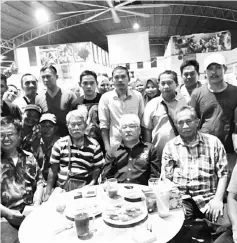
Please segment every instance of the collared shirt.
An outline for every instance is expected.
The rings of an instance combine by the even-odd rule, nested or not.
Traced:
[[[236,164],[233,170],[231,177],[231,179],[228,186],[227,191],[233,193],[237,195],[237,164]]]
[[[117,179],[119,183],[135,183],[140,184],[147,185],[149,178],[158,178],[160,174],[161,166],[158,160],[157,151],[152,144],[148,143],[144,143],[140,141],[139,143],[132,148],[127,148],[122,143],[116,152],[115,157],[111,157],[107,154],[105,159],[106,163],[102,175],[102,179],[107,178],[112,178],[112,177]]]
[[[102,168],[104,164],[104,160],[102,152],[100,147],[97,141],[85,135],[84,138],[84,145],[80,148],[73,144],[69,135],[60,139],[53,145],[50,161],[51,165],[52,164],[58,163],[60,168],[58,175],[57,186],[63,186],[65,182],[68,178],[69,168],[68,170],[70,152],[71,150],[71,159],[70,157],[71,165],[71,169],[70,173],[71,175],[75,174],[77,179],[84,180],[88,185],[92,179],[92,174],[94,170],[98,168]]]
[[[179,135],[167,143],[163,151],[162,160],[162,170],[164,170],[166,177],[177,184],[182,194],[191,196],[201,211],[203,210],[205,206],[215,195],[219,179],[228,176],[226,152],[220,140],[214,136],[198,132],[196,142],[192,145],[186,145]]]
[[[19,211],[23,210],[25,205],[33,203],[33,195],[36,190],[37,186],[43,186],[44,182],[40,169],[36,160],[32,154],[28,152],[22,150],[18,150],[19,156],[15,166],[12,158],[5,158],[3,153],[1,156],[1,203],[6,207],[12,209],[19,210]]]
[[[52,148],[54,144],[60,137],[56,135],[55,134],[50,144],[45,144],[42,138],[40,138],[40,140],[38,144],[31,149],[33,149],[33,153],[41,169],[44,179],[47,181],[49,166],[50,168],[50,160]]]
[[[183,84],[181,84],[178,89],[177,92],[185,98],[187,103],[190,101],[191,97],[191,96],[188,91],[185,85]],[[197,81],[197,85],[195,89],[193,91],[197,88],[201,87],[202,85],[203,84],[199,81]]]
[[[104,128],[109,130],[110,141],[110,145],[112,146],[120,144],[121,140],[121,137],[119,128],[119,124],[121,116],[125,114],[134,114],[138,115],[141,120],[144,110],[144,102],[141,93],[137,92],[138,91],[128,89],[128,96],[124,99],[120,99],[117,94],[116,90],[109,91],[102,95],[99,104],[98,110],[99,114],[100,126],[101,129]]]
[[[144,114],[143,116],[142,125],[144,128],[152,130],[152,143],[159,151],[160,156],[166,143],[170,140],[175,137],[175,135],[173,129],[171,125],[164,106],[160,103],[163,101],[165,102],[168,108],[169,113],[173,120],[174,122],[174,117],[175,111],[177,108],[187,104],[186,100],[181,96],[180,95],[176,95],[176,97],[170,102],[165,101],[161,94],[161,96],[154,98],[150,101],[148,103],[145,108]]]

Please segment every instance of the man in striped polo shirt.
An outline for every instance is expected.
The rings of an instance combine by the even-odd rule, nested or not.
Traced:
[[[104,159],[101,150],[100,146],[96,140],[85,135],[86,127],[86,123],[88,116],[88,112],[85,106],[80,106],[77,110],[71,111],[67,114],[66,118],[67,126],[69,131],[69,135],[62,138],[57,141],[53,146],[50,160],[51,166],[49,170],[46,193],[44,200],[48,200],[56,181],[56,185],[63,188],[66,181],[70,178],[74,178],[85,181],[87,185],[88,184],[92,185],[96,183],[99,176],[104,163]]]

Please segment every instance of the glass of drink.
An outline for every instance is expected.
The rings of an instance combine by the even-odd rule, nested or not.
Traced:
[[[171,191],[170,188],[165,188],[164,186],[164,188],[156,190],[155,194],[156,194],[157,203],[158,213],[161,218],[164,218],[169,216],[169,211],[170,199],[170,195]]]
[[[111,178],[107,180],[107,188],[108,196],[111,198],[115,198],[113,197],[117,196],[118,185],[117,180],[118,179],[112,178]]]
[[[81,211],[80,213],[76,214],[74,220],[75,220],[75,224],[78,238],[85,238],[91,235],[92,233],[90,229],[91,225],[90,224],[90,220],[92,220],[92,222],[91,224],[94,224],[94,217],[91,218],[87,212],[85,212]]]

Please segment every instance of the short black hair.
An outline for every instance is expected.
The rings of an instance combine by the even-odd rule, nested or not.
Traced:
[[[168,75],[170,74],[173,75],[173,79],[178,86],[178,80],[177,73],[171,70],[165,70],[165,71],[159,74],[158,79],[158,83],[160,83],[160,77],[165,74],[169,74]]]
[[[195,69],[199,76],[199,65],[198,61],[197,61],[194,59],[190,60],[188,60],[183,62],[180,67],[181,76],[183,73],[183,69],[188,66],[194,66]]]
[[[86,70],[82,72],[80,76],[80,83],[79,83],[81,86],[82,79],[85,75],[86,76],[90,75],[94,77],[97,84],[98,84],[97,77],[96,73],[90,70]]]
[[[6,85],[7,83],[7,76],[3,74],[1,74],[1,81],[2,79],[5,83]]]
[[[23,89],[23,78],[27,76],[33,76],[35,78],[36,82],[38,82],[37,78],[32,74],[30,73],[26,73],[22,75],[21,80],[21,86]]]
[[[4,116],[6,117],[2,117],[1,120],[1,127],[5,125],[8,125],[13,124],[18,134],[19,133],[20,133],[22,129],[22,127],[21,123],[19,119],[16,119],[10,116]]]
[[[130,81],[130,77],[129,72],[127,68],[122,66],[118,66],[114,68],[112,72],[112,78],[114,76],[114,72],[117,70],[122,70],[126,71],[126,73]]]
[[[40,72],[44,72],[46,69],[50,69],[56,76],[57,74],[57,70],[54,66],[50,64],[48,64],[44,65],[42,68],[41,66]]]

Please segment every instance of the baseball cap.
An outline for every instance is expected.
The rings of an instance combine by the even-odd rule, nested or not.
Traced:
[[[27,110],[35,110],[39,112],[41,115],[42,111],[41,108],[38,106],[34,104],[30,104],[26,106],[24,110],[24,112]]]
[[[40,123],[44,121],[50,121],[55,124],[56,124],[56,116],[53,114],[49,113],[45,113],[44,115],[43,113],[40,119]]]
[[[206,70],[210,64],[215,63],[221,65],[226,65],[226,63],[225,59],[223,55],[219,53],[216,53],[212,54],[206,57],[204,61],[204,70]]]

